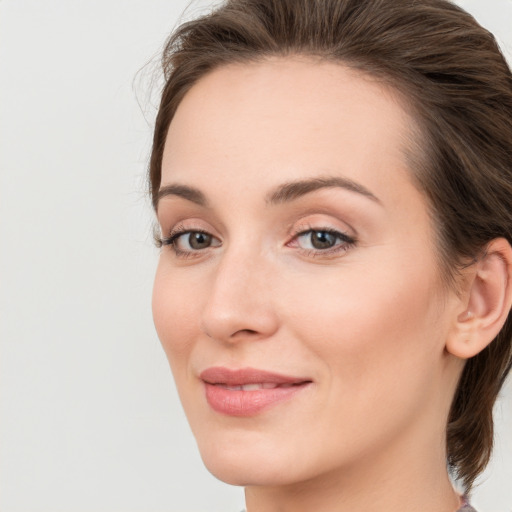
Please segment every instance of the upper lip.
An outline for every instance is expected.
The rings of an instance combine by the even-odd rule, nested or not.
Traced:
[[[201,372],[200,378],[207,383],[212,384],[222,384],[230,386],[241,386],[251,384],[265,383],[280,384],[295,384],[311,382],[311,379],[300,377],[290,376],[259,369],[250,368],[232,369],[224,367],[211,367]]]

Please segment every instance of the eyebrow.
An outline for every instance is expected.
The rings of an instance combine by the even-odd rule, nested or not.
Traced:
[[[190,186],[178,184],[171,184],[161,187],[158,191],[156,201],[156,207],[158,207],[159,202],[163,197],[172,196],[177,196],[197,204],[204,207],[208,206],[208,202],[205,195],[198,189]]]
[[[380,201],[372,192],[362,185],[350,179],[341,177],[319,177],[285,183],[279,186],[273,191],[267,195],[267,203],[272,204],[279,204],[291,201],[317,190],[325,188],[342,188],[346,190],[360,194],[380,204]]]
[[[357,193],[374,201],[380,204],[380,201],[372,192],[362,185],[350,179],[341,177],[318,177],[284,183],[277,187],[266,196],[266,202],[271,205],[276,205],[292,201],[320,189],[327,188],[342,188],[349,191]],[[170,196],[177,196],[207,208],[209,204],[204,193],[198,189],[187,185],[177,184],[170,184],[160,188],[157,194],[156,207],[162,198]]]

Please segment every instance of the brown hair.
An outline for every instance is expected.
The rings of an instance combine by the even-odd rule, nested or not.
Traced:
[[[221,7],[198,19],[181,25],[168,41],[163,54],[164,86],[155,128],[149,173],[151,193],[155,207],[161,178],[161,162],[167,131],[179,103],[190,88],[208,72],[225,64],[260,60],[268,56],[309,55],[344,64],[364,72],[390,85],[405,97],[419,128],[414,150],[408,152],[414,179],[429,199],[437,232],[441,267],[450,286],[463,265],[474,261],[490,240],[502,236],[512,243],[512,75],[492,35],[480,26],[469,14],[446,0],[228,0]],[[488,348],[466,362],[447,421],[447,454],[449,467],[468,492],[489,461],[493,443],[493,406],[512,364],[512,322],[510,315],[504,327]]]

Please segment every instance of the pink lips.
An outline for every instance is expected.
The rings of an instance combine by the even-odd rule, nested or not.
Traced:
[[[205,384],[206,398],[212,409],[220,413],[233,416],[251,416],[292,397],[310,384],[312,380],[288,376],[250,368],[234,370],[222,367],[211,367],[199,374]]]

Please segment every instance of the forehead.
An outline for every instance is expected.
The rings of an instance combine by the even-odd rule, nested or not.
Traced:
[[[262,183],[272,186],[284,180],[292,180],[317,174],[323,175],[341,172],[345,176],[374,186],[389,188],[397,180],[409,179],[403,150],[407,143],[413,121],[404,110],[396,94],[387,87],[368,76],[340,64],[299,57],[279,57],[246,64],[236,64],[220,67],[199,80],[184,97],[170,125],[163,157],[162,184],[171,181],[200,181],[206,184],[220,176],[229,178],[229,182],[250,189]]]

